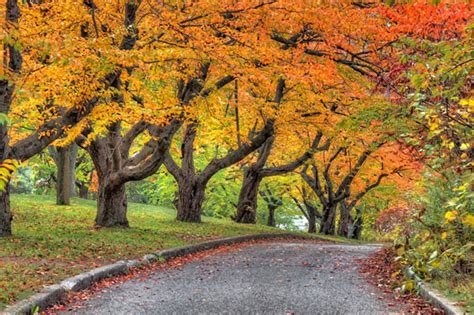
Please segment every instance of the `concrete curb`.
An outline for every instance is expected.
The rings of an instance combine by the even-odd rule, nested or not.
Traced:
[[[467,313],[464,310],[457,306],[437,290],[433,288],[428,284],[422,281],[414,272],[408,268],[405,270],[405,274],[414,281],[415,285],[419,295],[430,302],[434,306],[438,308],[443,310],[448,315],[462,315]]]
[[[446,298],[439,292],[427,284],[422,282],[418,282],[417,286],[420,296],[430,301],[432,305],[438,308],[442,309],[449,315],[460,315],[467,313],[462,309]]]
[[[128,273],[131,267],[135,267],[144,266],[160,260],[165,261],[178,257],[223,246],[259,240],[268,240],[281,238],[305,240],[318,240],[318,237],[312,236],[299,235],[288,233],[267,233],[263,234],[256,234],[218,239],[192,245],[164,250],[143,256],[142,258],[137,260],[121,261],[91,270],[66,279],[58,284],[43,288],[40,292],[26,299],[20,301],[8,307],[0,314],[9,315],[20,314],[31,315],[44,310],[48,307],[58,303],[64,300],[69,292],[75,292],[90,288],[92,284],[105,278],[111,277]],[[320,240],[326,240],[321,237]]]

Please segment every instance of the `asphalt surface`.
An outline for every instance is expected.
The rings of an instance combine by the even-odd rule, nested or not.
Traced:
[[[398,306],[388,306],[389,301],[385,300],[382,293],[364,281],[357,271],[358,264],[353,260],[366,257],[378,248],[374,246],[365,246],[288,242],[271,242],[248,246],[236,251],[218,254],[185,264],[182,268],[151,273],[146,279],[133,279],[93,296],[77,309],[69,312],[76,314],[298,314],[391,314],[399,312]]]

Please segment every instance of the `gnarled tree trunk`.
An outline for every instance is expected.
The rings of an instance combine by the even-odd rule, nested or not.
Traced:
[[[177,183],[179,188],[179,193],[177,205],[177,220],[185,222],[191,222],[200,223],[201,219],[202,205],[204,200],[205,194],[205,185],[203,185],[194,179],[184,179]]]
[[[343,205],[345,204],[341,202],[340,207],[340,213],[339,218],[337,235],[345,237],[350,237],[350,225],[352,222],[351,216],[350,215],[350,211],[351,209]]]
[[[259,187],[260,183],[262,179],[260,175],[258,170],[256,170],[252,167],[245,170],[244,177],[242,187],[240,191],[238,204],[237,207],[237,214],[234,220],[239,223],[256,224],[256,216],[257,202]]]
[[[10,210],[9,189],[8,185],[7,184],[4,191],[0,192],[0,237],[9,236],[10,236],[12,232],[11,223],[12,219],[12,215]]]
[[[97,214],[95,222],[97,226],[106,227],[112,227],[116,226],[121,227],[128,227],[129,225],[127,218],[127,201],[125,189],[125,185],[114,186],[105,178],[99,179],[98,204]]]
[[[324,207],[323,212],[323,217],[321,221],[320,233],[322,234],[329,235],[333,235],[335,234],[336,222],[336,207],[331,205],[331,206]]]

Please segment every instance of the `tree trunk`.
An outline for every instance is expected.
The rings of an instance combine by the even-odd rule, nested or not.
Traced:
[[[349,226],[352,220],[351,221],[350,213],[350,209],[347,207],[341,204],[340,209],[340,215],[338,225],[338,233],[336,233],[340,236],[346,237],[350,237],[350,235]]]
[[[81,184],[77,186],[79,186],[79,197],[82,199],[88,199],[89,197],[89,190],[86,184],[81,183]]]
[[[177,204],[177,221],[201,223],[201,218],[202,206],[204,199],[205,195],[205,191],[206,185],[201,183],[197,183],[196,180],[187,178],[179,181],[178,183],[179,189],[179,194]]]
[[[321,221],[320,233],[322,234],[329,235],[334,235],[335,233],[336,211],[336,207],[332,205],[323,208],[323,217]]]
[[[12,215],[10,210],[9,189],[8,185],[7,184],[4,191],[0,192],[0,237],[10,236],[12,234],[11,223],[12,219]]]
[[[316,233],[316,215],[314,211],[311,211],[311,209],[307,209],[308,215],[308,233]]]
[[[359,240],[361,237],[362,227],[363,221],[362,216],[359,216],[355,221],[353,227],[353,233],[352,238],[355,239]]]
[[[269,205],[268,207],[269,213],[268,211],[268,216],[267,225],[271,227],[275,227],[276,226],[275,217],[275,213],[276,207]]]
[[[96,225],[102,227],[128,227],[129,225],[127,218],[127,201],[125,189],[125,185],[121,185],[116,187],[110,185],[108,180],[99,178],[99,186],[97,206],[98,206],[96,221]]]
[[[74,143],[66,147],[58,147],[57,150],[57,205],[70,205],[70,197],[74,194],[75,172],[75,162],[77,154],[77,148]]]
[[[261,178],[258,173],[251,167],[245,171],[244,176],[242,187],[240,191],[238,204],[237,207],[237,214],[235,218],[235,222],[241,223],[252,224],[256,224],[256,215],[259,186],[261,182]]]

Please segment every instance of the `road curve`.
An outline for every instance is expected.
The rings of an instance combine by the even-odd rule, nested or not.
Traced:
[[[363,280],[357,271],[358,266],[355,260],[366,257],[378,247],[368,246],[315,243],[300,243],[293,241],[262,243],[244,247],[236,251],[218,254],[185,264],[181,269],[173,269],[151,273],[146,279],[132,279],[118,286],[111,287],[87,300],[77,309],[71,310],[66,313],[79,314],[296,314],[391,314],[400,312],[402,306],[389,306],[389,302],[383,298],[383,294]]]

